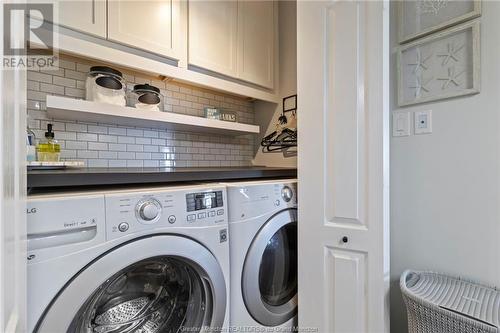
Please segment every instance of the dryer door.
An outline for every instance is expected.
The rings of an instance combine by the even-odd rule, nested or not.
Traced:
[[[179,236],[167,235],[159,235],[140,239],[127,243],[106,253],[89,264],[70,280],[54,299],[38,323],[36,331],[44,333],[65,332],[79,333],[134,332],[179,332],[183,330],[194,332],[212,331],[223,326],[226,304],[226,285],[222,271],[216,259],[208,249],[193,240]]]
[[[277,326],[286,322],[295,316],[297,312],[297,209],[287,209],[276,214],[266,222],[256,235],[250,247],[245,260],[242,279],[242,292],[245,303],[249,312],[255,320],[266,326]]]

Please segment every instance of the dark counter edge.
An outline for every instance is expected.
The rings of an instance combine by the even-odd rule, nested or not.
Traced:
[[[293,178],[297,177],[297,168],[240,167],[235,168],[122,168],[113,169],[109,168],[95,168],[79,169],[36,171],[28,171],[27,178],[27,188],[32,189],[62,187],[95,186],[129,185],[148,184],[161,184],[187,182],[221,181],[240,180],[252,180],[268,178],[284,178],[288,177]]]

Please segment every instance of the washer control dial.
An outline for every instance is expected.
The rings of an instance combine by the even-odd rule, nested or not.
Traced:
[[[139,220],[143,222],[148,224],[156,222],[159,218],[161,213],[161,205],[159,201],[153,198],[147,198],[149,199],[142,200],[137,204],[136,209],[136,214]]]
[[[281,192],[281,195],[284,201],[286,202],[290,202],[293,197],[293,190],[288,186],[284,186]]]
[[[118,230],[121,232],[126,232],[129,228],[129,224],[125,222],[123,222],[118,225]]]

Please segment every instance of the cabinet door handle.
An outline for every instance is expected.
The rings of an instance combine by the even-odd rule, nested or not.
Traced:
[[[95,24],[95,8],[96,10],[95,4],[95,0],[92,0],[92,24]]]

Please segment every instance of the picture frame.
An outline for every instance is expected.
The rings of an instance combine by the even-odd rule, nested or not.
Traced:
[[[442,31],[411,43],[400,46],[397,50],[397,68],[398,106],[404,106],[480,93],[480,23],[478,19]]]
[[[412,41],[416,39],[478,17],[481,15],[481,0],[405,0],[403,1],[398,1],[398,42],[401,44]]]

